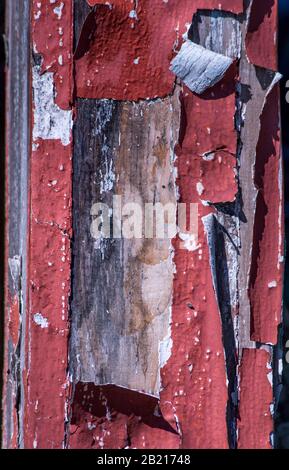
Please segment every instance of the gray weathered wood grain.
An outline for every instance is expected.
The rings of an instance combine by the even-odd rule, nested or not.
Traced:
[[[74,131],[74,224],[72,305],[72,336],[70,355],[74,380],[99,384],[113,384],[156,395],[159,391],[160,350],[161,344],[169,334],[170,307],[172,294],[173,269],[171,241],[141,238],[127,239],[97,239],[93,237],[91,209],[95,203],[103,202],[112,207],[113,195],[121,196],[123,206],[128,203],[138,203],[143,210],[145,203],[176,203],[176,193],[173,168],[174,147],[179,127],[180,102],[177,94],[162,100],[135,103],[109,101],[77,100],[77,116]]]

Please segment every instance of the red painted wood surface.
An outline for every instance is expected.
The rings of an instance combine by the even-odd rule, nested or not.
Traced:
[[[163,97],[171,93],[174,85],[175,78],[169,67],[175,51],[179,49],[182,42],[182,36],[186,31],[186,27],[190,25],[194,14],[198,8],[215,9],[222,9],[237,13],[242,12],[243,4],[240,0],[234,2],[211,0],[206,2],[185,0],[181,2],[175,0],[167,2],[159,1],[153,3],[147,0],[138,3],[135,11],[131,0],[119,2],[111,8],[107,5],[97,7],[87,19],[84,25],[76,54],[75,66],[76,92],[78,97],[93,98],[109,98],[121,100],[133,100]],[[89,2],[97,4],[106,2]]]
[[[25,363],[22,373],[24,388],[23,446],[27,448],[225,448],[229,447],[226,417],[229,395],[221,317],[212,271],[211,254],[203,218],[215,213],[212,204],[233,203],[239,190],[236,177],[238,136],[235,128],[236,86],[238,79],[238,64],[234,63],[225,76],[215,87],[198,96],[183,86],[181,93],[181,127],[176,149],[177,184],[181,203],[198,203],[198,248],[194,251],[184,250],[178,237],[173,242],[176,270],[174,279],[171,329],[172,355],[161,371],[162,388],[159,399],[117,387],[78,383],[73,392],[68,375],[69,309],[71,273],[72,206],[72,131],[67,146],[59,139],[32,139],[29,181],[28,279],[27,284],[28,300],[25,345]],[[31,43],[35,55],[42,57],[41,74],[53,73],[55,105],[65,111],[73,110],[74,98],[129,100],[162,98],[172,93],[175,86],[175,77],[169,69],[170,62],[183,42],[182,36],[198,9],[229,11],[237,15],[243,11],[243,0],[171,1],[139,0],[136,10],[133,1],[119,0],[108,6],[107,2],[88,0],[88,4],[95,7],[84,23],[73,61],[73,10],[71,0],[31,1]],[[255,228],[249,291],[251,304],[251,340],[276,345],[281,311],[283,238],[276,226],[278,216],[281,224],[280,203],[282,196],[282,182],[280,178],[280,137],[278,117],[278,92],[276,87],[267,101],[261,117],[261,132],[257,150],[257,167],[256,186],[261,188],[257,201],[258,223]],[[274,399],[270,380],[270,356],[265,349],[248,348],[240,352],[238,443],[239,448],[270,448],[270,435],[273,429],[270,407]],[[255,0],[246,41],[249,60],[256,65],[276,70],[276,2],[264,2],[264,10],[259,10]],[[19,328],[18,299],[7,293],[7,326],[15,348],[18,340]],[[18,447],[15,432],[7,447]],[[232,317],[236,322],[237,306],[232,304]],[[32,95],[32,127],[34,123],[35,109]],[[17,429],[17,416],[14,410],[13,421]],[[211,152],[215,158],[206,158]]]
[[[268,68],[272,70],[277,70],[277,56],[276,52],[277,42],[277,30],[278,8],[278,4],[276,1],[268,0],[264,0],[261,2],[253,2],[250,20],[246,38],[246,48],[248,57],[250,62],[261,67]],[[266,41],[266,48],[264,48],[264,38]]]
[[[283,208],[282,199],[283,185],[280,177],[281,163],[278,157],[280,153],[280,128],[278,116],[278,90],[276,87],[269,96],[261,117],[261,132],[257,148],[256,181],[256,187],[260,189],[257,200],[256,218],[254,234],[253,255],[253,262],[250,275],[251,327],[252,339],[261,343],[277,344],[278,326],[280,322],[280,301],[282,297],[283,283],[283,274],[282,267],[284,239],[276,230],[276,224],[282,224],[282,214]],[[266,299],[266,308],[264,308],[264,299]]]
[[[24,442],[25,448],[62,448],[64,441],[64,426],[68,385],[67,373],[68,323],[71,255],[70,251],[72,190],[72,149],[71,144],[64,146],[60,140],[48,140],[38,139],[33,141],[33,149],[31,153],[30,195],[29,261],[28,270],[29,280],[27,288],[29,301],[28,308],[26,342],[26,366],[23,372],[25,388]],[[34,0],[32,11],[32,28],[31,39],[35,51],[43,57],[42,72],[50,71],[54,72],[55,94],[55,101],[62,109],[70,109],[73,85],[72,76],[72,2],[60,2],[52,3],[47,0],[40,3]],[[42,327],[33,320],[36,313],[40,313],[47,320],[48,328]],[[63,57],[63,66],[59,62],[59,57]]]
[[[271,359],[267,351],[261,350],[250,350],[245,350],[242,357],[240,368],[240,399],[239,440],[239,449],[271,449],[270,436],[272,432],[272,418],[271,414],[272,398],[271,380],[270,376],[272,372],[270,365]]]

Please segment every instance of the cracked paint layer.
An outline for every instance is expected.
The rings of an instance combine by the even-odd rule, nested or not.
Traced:
[[[27,291],[28,301],[24,340],[25,350],[22,367],[23,381],[24,386],[21,393],[22,413],[19,418],[22,431],[20,447],[29,448],[61,448],[65,442],[64,427],[67,387],[67,364],[68,316],[70,285],[71,196],[72,187],[71,156],[71,112],[72,29],[71,2],[65,1],[52,3],[48,1],[32,2],[31,9],[32,22],[31,41],[34,46],[34,54],[31,66],[33,72],[32,91],[32,139],[30,151],[29,193],[29,207],[27,281]],[[64,62],[57,60],[61,55]]]
[[[96,10],[91,12],[84,23],[75,55],[76,91],[77,96],[81,98],[110,98],[118,100],[127,100],[150,99],[167,96],[172,93],[175,80],[174,74],[169,70],[171,60],[182,44],[182,36],[186,31],[186,25],[191,23],[194,14],[198,8],[221,9],[237,13],[242,12],[243,2],[239,0],[233,2],[217,0],[197,1],[184,0],[180,2],[176,0],[170,0],[169,2],[144,0],[136,3],[134,15],[130,15],[131,5],[130,0],[123,0],[122,2],[112,3],[112,8],[97,1]],[[161,29],[156,25],[163,24]]]
[[[173,241],[175,270],[173,284],[170,355],[161,370],[160,412],[166,423],[176,430],[175,437],[167,431],[166,444],[181,448],[234,448],[244,446],[244,435],[239,413],[241,409],[243,421],[250,418],[250,410],[246,408],[246,377],[252,368],[246,357],[262,358],[266,351],[257,351],[254,341],[253,318],[256,325],[260,323],[274,342],[281,310],[280,277],[274,275],[270,280],[261,275],[260,282],[265,282],[271,304],[276,306],[275,315],[268,308],[265,321],[257,319],[264,314],[258,303],[259,290],[249,289],[249,282],[256,282],[256,276],[247,277],[252,263],[260,270],[263,265],[259,260],[254,264],[254,258],[269,242],[273,229],[269,227],[271,223],[278,227],[276,216],[282,206],[280,187],[280,159],[277,128],[271,147],[276,160],[270,160],[275,177],[266,183],[263,175],[267,168],[258,174],[259,182],[251,171],[263,159],[259,156],[258,139],[261,143],[262,125],[253,134],[253,108],[259,110],[258,118],[262,118],[266,97],[270,94],[279,78],[274,72],[256,67],[250,63],[244,53],[251,8],[251,1],[246,10],[220,11],[198,10],[190,28],[187,33],[188,39],[199,45],[206,54],[212,53],[221,54],[231,65],[234,58],[241,58],[241,63],[235,62],[220,81],[198,96],[183,85],[180,95],[180,108],[181,116],[179,138],[175,148],[177,175],[177,193],[179,202],[198,203],[198,242],[192,250],[184,249],[182,234]],[[119,74],[117,84],[102,75],[102,86],[96,77],[90,78],[84,93],[84,82],[76,80],[83,88],[77,91],[78,96],[89,98],[109,98],[138,100],[141,96],[136,79],[128,89]],[[94,420],[93,429],[85,430],[85,414],[79,414],[70,441],[71,447],[79,447],[93,438],[92,447],[105,448],[110,446],[111,424],[107,418],[105,426],[109,431],[103,435],[96,419],[97,412],[92,412],[88,420]],[[123,436],[115,447],[131,442],[142,431],[142,446],[150,448],[156,445],[154,433],[146,431],[141,421],[127,435],[128,423],[118,404],[113,410],[118,437]],[[270,211],[262,238],[254,236],[255,204],[254,192],[257,188],[262,195],[264,184],[268,184],[266,192],[280,195],[267,201]],[[92,40],[90,46],[85,39],[86,31],[80,38],[75,58],[81,72],[82,66],[88,66],[87,58],[96,53],[97,40]],[[256,369],[265,390],[264,400],[260,400],[255,411],[268,407],[269,399],[273,401],[273,391],[267,376],[269,372],[264,375],[256,360]],[[269,416],[258,440],[252,441],[251,446],[268,447],[273,420]],[[282,272],[282,222],[279,231],[275,229],[274,234],[278,242],[274,247],[279,255],[278,269]],[[79,399],[73,399],[72,417],[77,406]],[[141,64],[141,55],[137,53],[134,65]],[[146,86],[146,79],[143,73],[142,92]],[[272,111],[278,123],[278,109]],[[88,24],[93,29],[93,13]],[[164,96],[171,91],[165,91],[154,96]],[[269,337],[262,334],[261,340],[267,342]],[[271,100],[278,107],[278,96]],[[104,92],[100,90],[104,83],[108,85]],[[90,400],[92,411],[94,402],[92,394]],[[181,42],[174,48],[176,54]]]
[[[254,235],[252,249],[252,260],[249,283],[249,293],[251,309],[251,339],[261,343],[277,344],[278,325],[281,321],[283,283],[283,247],[284,243],[282,230],[283,198],[282,171],[280,156],[280,129],[278,105],[279,94],[276,86],[267,98],[260,119],[261,128],[256,151],[255,178],[255,185],[258,190],[256,201],[256,215],[254,225]],[[266,308],[264,308],[264,299],[266,299]]]
[[[73,88],[72,69],[72,46],[73,6],[73,2],[65,0],[56,0],[54,3],[49,0],[33,1],[31,5],[32,37],[33,52],[35,55],[40,54],[41,58],[40,69],[41,73],[50,72],[54,74],[55,102],[60,108],[67,110],[71,108]]]
[[[271,449],[271,437],[273,426],[271,411],[272,399],[272,383],[267,379],[271,369],[269,365],[271,361],[270,354],[267,350],[248,349],[244,349],[242,355],[240,366],[240,406],[239,410],[240,416],[238,429],[239,435],[238,443],[240,449]]]
[[[64,441],[64,416],[67,388],[66,369],[67,365],[68,319],[70,281],[71,195],[71,145],[63,146],[60,140],[38,140],[31,156],[31,203],[29,277],[29,311],[27,339],[26,377],[27,385],[25,396],[27,400],[24,417],[25,433],[24,444],[26,448],[35,447],[34,442],[35,435],[37,435],[37,448],[45,448],[49,442],[49,448],[61,448]],[[43,365],[43,348],[47,348],[47,356]]]

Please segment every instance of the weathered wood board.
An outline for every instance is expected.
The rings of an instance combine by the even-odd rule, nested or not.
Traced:
[[[161,203],[164,207],[171,203],[174,219],[176,215],[176,193],[174,163],[174,147],[177,141],[180,116],[180,104],[177,91],[173,96],[162,100],[134,103],[77,99],[77,117],[74,128],[74,233],[73,256],[72,320],[70,356],[74,381],[91,382],[99,385],[113,384],[155,395],[160,391],[160,367],[165,351],[169,346],[164,344],[169,336],[170,313],[172,300],[173,266],[171,238],[160,238],[145,232],[145,209],[147,204]],[[111,211],[111,233],[100,237],[97,231],[100,219],[94,209],[96,203],[105,203]],[[139,229],[130,214],[133,210],[135,221],[140,223]],[[121,211],[123,215],[117,224],[116,219]]]

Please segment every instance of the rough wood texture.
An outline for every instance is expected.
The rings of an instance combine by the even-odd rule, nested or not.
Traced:
[[[28,226],[28,178],[29,156],[29,126],[30,108],[29,95],[30,91],[29,72],[29,52],[30,48],[29,33],[29,19],[30,15],[29,0],[21,2],[13,1],[9,2],[6,14],[6,31],[9,47],[7,74],[6,81],[7,85],[6,96],[7,134],[7,159],[6,208],[7,212],[6,237],[6,287],[5,340],[4,384],[3,397],[3,446],[14,448],[22,444],[24,430],[21,420],[24,412],[23,387],[22,373],[24,366],[26,327],[26,317],[27,299],[26,295],[27,273],[27,247],[26,243]]]
[[[122,224],[133,224],[133,219],[129,220],[130,211],[141,210],[144,215],[146,203],[172,204],[175,210],[176,192],[172,158],[179,128],[180,105],[177,92],[169,99],[133,103],[118,103],[113,101],[77,100],[77,117],[74,129],[74,206],[73,291],[70,357],[73,380],[98,384],[113,384],[159,396],[160,386],[159,379],[161,355],[166,346],[162,346],[169,334],[169,320],[172,295],[173,266],[171,240],[146,238],[143,216],[140,216],[141,228],[131,232],[132,239],[123,238],[98,238],[96,230],[100,222],[97,211],[93,212],[94,204],[104,202],[112,211],[114,194],[120,197],[121,210],[128,204],[126,211],[128,220]],[[117,222],[111,218],[115,231]],[[134,203],[138,204],[137,208],[132,207]],[[139,220],[137,211],[134,216]]]

